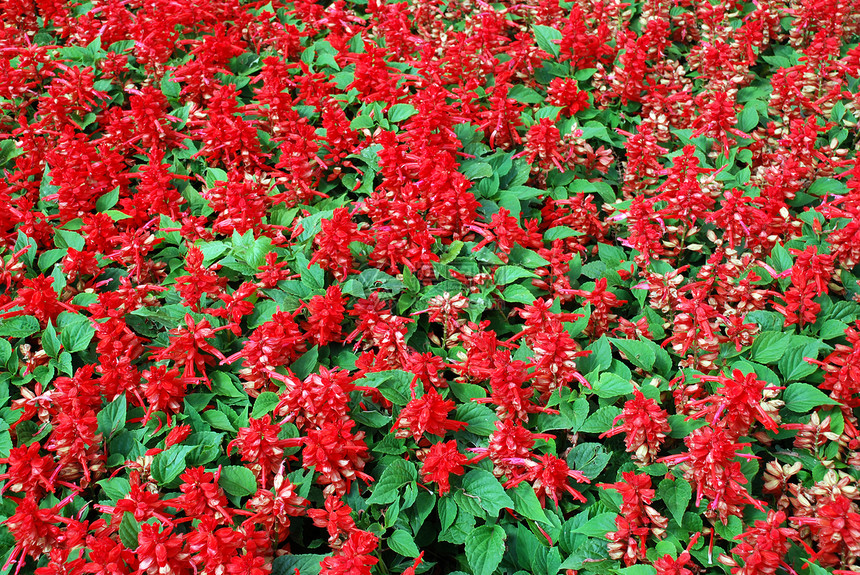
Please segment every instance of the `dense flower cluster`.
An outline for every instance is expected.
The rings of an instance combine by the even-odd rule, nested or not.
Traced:
[[[4,0],[0,5],[0,548],[4,572],[44,575],[281,575],[651,573],[667,575],[860,572],[860,132],[860,4],[855,0],[451,0]]]

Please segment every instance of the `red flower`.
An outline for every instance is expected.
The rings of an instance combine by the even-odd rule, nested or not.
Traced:
[[[348,492],[352,482],[358,477],[369,483],[374,479],[362,471],[369,458],[367,445],[364,441],[364,432],[352,433],[355,422],[350,420],[326,421],[320,429],[310,430],[307,435],[303,452],[304,468],[314,467],[321,476],[318,481],[325,486],[324,492],[328,495],[334,494],[343,495]]]
[[[1,480],[8,480],[2,491],[9,489],[15,492],[22,492],[39,497],[46,492],[53,492],[54,486],[53,471],[55,467],[54,459],[49,455],[39,456],[41,445],[37,442],[33,442],[29,446],[23,445],[11,448],[8,457],[0,459],[0,463],[8,465],[6,471],[0,476]]]
[[[330,271],[338,281],[344,281],[349,273],[354,273],[353,260],[349,245],[353,242],[368,242],[368,238],[365,232],[359,232],[358,227],[351,219],[349,210],[345,208],[336,208],[330,219],[321,220],[321,229],[314,239],[315,249],[310,261],[311,264],[318,264],[324,269]]]
[[[163,575],[169,573],[173,575],[190,575],[193,571],[189,553],[185,549],[185,542],[182,535],[173,533],[173,527],[167,526],[162,529],[157,525],[145,523],[141,525],[138,537],[139,545],[136,552],[139,562],[139,572],[151,575]]]
[[[539,500],[543,506],[548,495],[557,506],[560,497],[567,491],[574,499],[583,502],[587,501],[583,495],[568,483],[571,478],[581,483],[590,483],[589,479],[580,472],[570,469],[565,461],[550,454],[544,454],[535,460],[529,460],[522,463],[524,470],[515,475],[505,484],[506,488],[513,487],[524,481],[531,482]]]
[[[622,433],[626,434],[625,442],[627,452],[632,453],[637,461],[645,465],[650,464],[656,456],[670,429],[668,422],[668,413],[660,407],[653,399],[647,398],[638,390],[634,390],[634,399],[627,401],[621,414],[617,416],[613,424],[616,426],[601,435],[601,437],[609,437]],[[621,425],[615,425],[621,420],[624,420]]]
[[[352,509],[339,498],[330,494],[325,500],[325,509],[309,509],[307,513],[312,520],[315,526],[326,529],[329,534],[329,544],[334,546],[341,535],[348,534],[355,530],[355,523],[351,515]]]
[[[455,439],[447,442],[433,444],[424,457],[421,472],[425,482],[431,481],[437,483],[439,495],[443,496],[450,491],[449,474],[463,475],[464,471],[463,466],[469,462],[468,458],[460,453]]]
[[[455,407],[455,403],[450,400],[445,400],[434,388],[421,397],[412,399],[401,411],[397,421],[391,428],[394,429],[405,430],[396,434],[406,438],[411,434],[405,431],[409,429],[414,440],[419,441],[425,432],[442,437],[449,431],[458,431],[466,427],[466,423],[447,419],[448,415]]]
[[[255,474],[265,489],[269,475],[275,475],[281,467],[284,457],[283,452],[290,442],[284,439],[279,439],[281,425],[271,424],[271,415],[265,415],[260,419],[249,418],[249,427],[240,428],[235,439],[228,444],[227,449],[228,454],[234,446],[238,446],[242,459]]]
[[[373,533],[359,530],[353,530],[344,544],[336,554],[330,557],[326,557],[321,563],[322,568],[321,575],[371,575],[371,568],[380,560],[370,555],[376,548],[378,544],[378,539]]]
[[[337,342],[341,340],[346,300],[343,296],[339,285],[334,285],[327,288],[325,296],[313,296],[307,304],[309,315],[308,321],[302,322],[301,326],[318,346],[323,346],[333,342]]]

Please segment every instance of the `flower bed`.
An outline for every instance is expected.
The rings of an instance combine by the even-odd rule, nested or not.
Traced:
[[[257,575],[469,573],[654,575],[860,572],[860,435],[856,413],[860,403],[860,170],[856,163],[860,90],[860,8],[854,0],[619,2],[376,0],[331,3],[221,0],[9,0],[0,4],[0,400],[0,459],[3,571],[39,574]]]

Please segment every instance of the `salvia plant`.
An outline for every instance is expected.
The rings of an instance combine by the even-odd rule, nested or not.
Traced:
[[[860,110],[860,4],[855,0],[334,0],[3,0],[0,9],[0,548],[2,573],[49,575],[493,575],[760,575],[860,573],[860,167],[856,164]]]

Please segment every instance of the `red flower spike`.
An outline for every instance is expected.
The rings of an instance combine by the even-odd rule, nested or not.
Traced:
[[[443,399],[435,389],[432,389],[419,398],[413,398],[401,411],[399,417],[391,429],[404,430],[396,432],[399,436],[408,437],[410,434],[417,443],[425,432],[442,437],[446,435],[447,431],[458,431],[466,427],[466,423],[447,419],[448,415],[455,407],[455,402]]]

